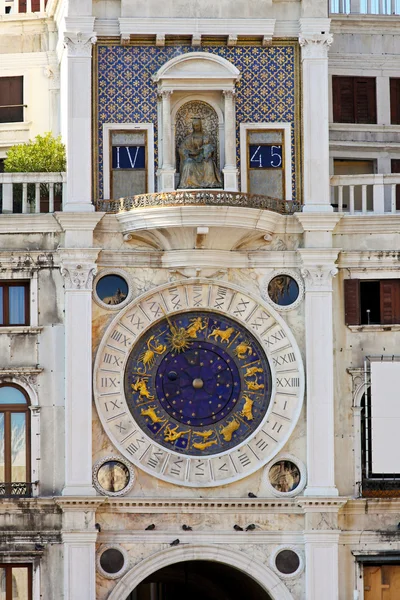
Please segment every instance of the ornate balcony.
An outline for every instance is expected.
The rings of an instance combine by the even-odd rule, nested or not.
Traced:
[[[38,482],[29,483],[25,482],[14,482],[12,483],[0,483],[0,498],[11,498],[32,497],[33,493],[33,489],[37,484]]]
[[[301,205],[291,201],[285,201],[267,196],[259,195],[254,195],[238,192],[213,191],[203,190],[183,190],[173,192],[146,194],[122,198],[115,200],[99,200],[97,203],[97,210],[109,213],[118,213],[140,209],[155,207],[198,206],[236,207],[241,208],[264,209],[284,215],[289,215],[301,210]]]

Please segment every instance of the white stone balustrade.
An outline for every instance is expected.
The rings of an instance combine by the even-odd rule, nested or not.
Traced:
[[[40,213],[41,187],[43,184],[48,185],[48,201],[49,205],[47,213],[54,212],[55,184],[62,184],[62,197],[66,198],[66,173],[30,173],[0,173],[0,185],[2,189],[2,213],[13,213],[14,184],[22,184],[22,213]],[[28,187],[30,184],[35,186],[34,200],[29,202]]]
[[[400,184],[400,174],[367,174],[365,175],[339,175],[330,177],[330,182],[332,193],[332,202],[337,213],[347,212],[350,214],[373,214],[396,213],[396,192],[399,188]]]
[[[360,14],[383,15],[400,15],[400,0],[330,0],[330,14]]]

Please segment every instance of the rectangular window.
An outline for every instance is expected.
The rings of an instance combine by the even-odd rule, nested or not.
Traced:
[[[0,600],[32,600],[32,565],[28,564],[0,564]]]
[[[19,122],[23,122],[24,118],[23,113],[24,109],[23,104],[23,76],[14,76],[12,77],[0,77],[0,123]]]
[[[16,280],[11,282],[0,282],[0,326],[29,325],[30,320],[29,309],[29,282],[20,281]]]
[[[247,189],[249,193],[266,195],[274,198],[285,199],[284,147],[284,134],[282,130],[247,130],[247,168],[248,180]]]
[[[377,122],[376,109],[376,79],[372,77],[353,77],[333,76],[332,80],[333,90],[333,120],[337,123],[367,123],[372,124]]]
[[[383,325],[400,324],[400,279],[377,280],[373,281],[353,279],[355,280],[345,280],[344,284],[345,290],[345,319],[346,325],[370,325],[379,324]]]
[[[110,197],[114,199],[146,193],[147,191],[147,130],[124,131],[110,131]]]
[[[390,98],[391,120],[391,124],[400,124],[400,78],[390,78]]]

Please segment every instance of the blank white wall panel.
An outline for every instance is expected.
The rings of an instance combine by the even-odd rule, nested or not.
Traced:
[[[372,469],[373,473],[400,473],[400,362],[371,362],[371,409]]]

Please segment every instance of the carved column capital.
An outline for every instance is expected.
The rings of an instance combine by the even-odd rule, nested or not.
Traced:
[[[302,59],[309,58],[327,58],[328,53],[329,49],[333,42],[333,34],[303,34],[305,35],[300,35],[299,40],[300,47],[302,48]]]
[[[301,269],[301,273],[305,281],[306,287],[306,291],[332,291],[332,280],[338,272],[338,269],[333,265],[328,266],[326,265],[317,265],[313,267],[308,266]]]
[[[229,100],[234,100],[236,94],[236,90],[235,89],[232,89],[228,90],[223,90],[223,92],[222,92],[225,98]]]
[[[74,290],[91,291],[93,286],[93,279],[97,272],[97,266],[95,261],[99,252],[98,248],[92,251],[88,249],[78,252],[73,250],[60,249],[60,272],[63,277],[66,290]]]
[[[86,57],[90,58],[92,51],[92,45],[97,42],[97,38],[94,32],[84,32],[75,32],[77,33],[69,32],[64,33],[64,46],[67,50],[68,56],[75,57]]]
[[[168,101],[173,93],[173,91],[171,90],[159,90],[157,93],[159,98],[162,100],[166,100]]]

